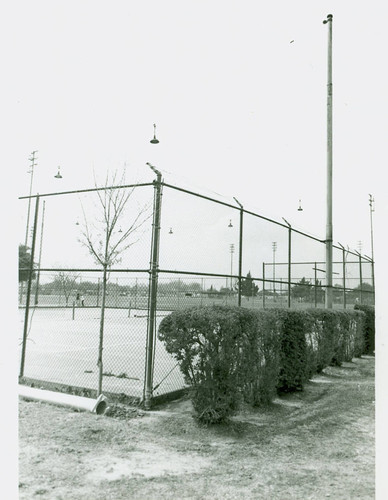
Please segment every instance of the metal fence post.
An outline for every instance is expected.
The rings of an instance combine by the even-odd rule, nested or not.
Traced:
[[[32,281],[34,265],[34,258],[36,238],[38,217],[39,203],[39,194],[36,198],[32,241],[31,254],[31,258],[29,272],[29,276],[27,288],[26,304],[25,313],[24,324],[23,337],[21,358],[20,371],[19,376],[22,377],[24,376],[24,368],[25,362],[26,346],[28,326],[28,321],[30,304],[31,290]]]
[[[239,235],[239,259],[238,282],[238,305],[240,308],[241,304],[241,295],[242,289],[241,291],[242,285],[242,259],[243,237],[243,213],[244,213],[242,204],[234,197],[235,202],[240,206],[240,212]]]
[[[346,268],[346,264],[345,249],[346,248],[342,247],[343,260],[342,264],[343,268],[343,295],[344,309],[346,309]]]
[[[364,303],[363,302],[363,289],[362,272],[362,261],[361,254],[359,254],[359,269],[360,287],[360,304]]]
[[[265,309],[265,263],[264,261],[262,267],[263,283],[263,309]]]
[[[288,226],[288,308],[291,308],[291,254],[292,230],[291,225],[284,217],[283,219],[286,223]]]
[[[36,284],[35,297],[35,305],[38,305],[39,288],[40,276],[41,259],[42,253],[43,236],[44,224],[45,204],[45,201],[43,201],[42,219],[41,228],[41,233],[40,244],[39,255],[38,268]]]
[[[291,274],[292,258],[292,246],[291,248],[292,242],[292,230],[290,225],[289,229],[288,240],[288,307],[291,308],[291,282],[292,278]]]
[[[148,313],[147,334],[145,377],[144,397],[145,407],[147,410],[151,408],[151,404],[153,389],[154,348],[156,316],[157,296],[158,269],[159,261],[159,249],[160,231],[162,186],[161,177],[161,173],[154,167],[149,165],[151,169],[155,172],[158,178],[154,182],[154,194],[153,217],[151,248],[151,258],[150,267]]]

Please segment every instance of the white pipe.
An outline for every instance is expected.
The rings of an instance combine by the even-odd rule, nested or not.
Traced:
[[[53,403],[95,413],[99,415],[104,414],[107,409],[107,399],[102,393],[97,399],[93,399],[69,394],[33,388],[25,385],[19,385],[19,396],[23,398]]]

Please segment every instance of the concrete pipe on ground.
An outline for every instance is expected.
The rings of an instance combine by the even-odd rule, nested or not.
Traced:
[[[69,394],[33,388],[25,385],[19,385],[19,396],[25,399],[27,399],[47,402],[70,407],[80,410],[88,411],[102,416],[106,411],[108,407],[107,403],[107,399],[102,393],[97,399],[93,399]]]

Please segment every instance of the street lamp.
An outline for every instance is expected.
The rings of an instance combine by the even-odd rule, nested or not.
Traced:
[[[156,124],[153,125],[154,129],[154,134],[153,139],[150,140],[150,143],[154,144],[158,144],[159,142],[159,141],[156,137]]]
[[[58,171],[56,175],[53,177],[60,179],[62,178],[62,176],[60,172],[60,168],[58,165]]]

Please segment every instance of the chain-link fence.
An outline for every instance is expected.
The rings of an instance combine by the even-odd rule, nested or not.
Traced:
[[[372,259],[340,246],[333,245],[333,265],[332,288],[327,285],[324,241],[291,227],[290,223],[272,220],[244,208],[240,202],[192,192],[163,182],[158,171],[154,183],[125,186],[109,186],[87,190],[22,197],[22,213],[31,214],[31,221],[21,219],[21,234],[25,233],[25,240],[19,251],[19,261],[30,263],[19,268],[19,303],[22,327],[20,369],[20,378],[79,388],[87,393],[104,392],[150,402],[152,398],[172,393],[186,386],[174,358],[165,351],[156,334],[161,319],[171,311],[191,306],[232,305],[254,308],[285,307],[301,308],[324,307],[328,287],[334,308],[353,307],[355,303],[373,304],[374,300],[374,264]],[[116,203],[108,214],[106,193],[123,193],[123,198],[113,197]],[[115,214],[119,198],[125,200],[121,212]],[[108,247],[114,250],[109,260],[106,253]]]

